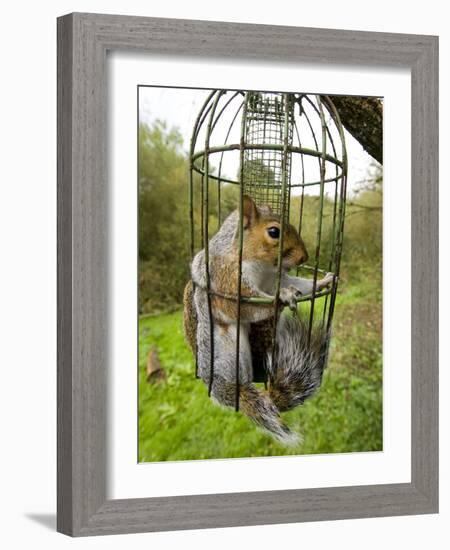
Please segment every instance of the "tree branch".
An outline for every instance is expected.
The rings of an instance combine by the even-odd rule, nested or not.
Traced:
[[[348,201],[347,206],[351,207],[355,207],[367,210],[377,211],[381,211],[382,210],[382,206],[371,206],[357,203],[351,202],[349,202]]]
[[[377,98],[366,97],[334,96],[330,96],[339,114],[342,124],[346,129],[362,146],[375,160],[382,164],[383,138],[383,106],[381,101]]]

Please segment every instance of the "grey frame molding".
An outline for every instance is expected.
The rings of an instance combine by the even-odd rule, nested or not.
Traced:
[[[204,528],[432,513],[438,512],[438,37],[430,36],[363,32],[75,13],[58,18],[58,424],[57,530],[73,536]],[[412,483],[380,485],[118,500],[106,500],[106,401],[108,304],[107,299],[108,195],[106,148],[106,54],[107,50],[132,50],[157,54],[225,57],[230,59],[247,58],[291,62],[307,61],[317,63],[379,65],[411,68],[412,74],[412,241]]]

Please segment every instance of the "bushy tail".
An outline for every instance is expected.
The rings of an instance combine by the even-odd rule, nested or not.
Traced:
[[[321,384],[323,371],[326,363],[328,349],[329,335],[325,328],[318,326],[313,326],[309,343],[308,339],[308,323],[300,317],[290,317],[283,315],[280,319],[277,338],[277,346],[274,356],[274,365],[272,365],[272,353],[268,354],[267,363],[271,381],[269,392],[270,397],[280,411],[287,411],[301,404],[309,397],[314,394]]]
[[[280,416],[277,408],[270,397],[268,392],[264,391],[260,391],[252,384],[242,384],[239,389],[239,410],[247,416],[257,425],[281,443],[285,445],[294,445],[301,442],[300,437],[289,429]],[[236,388],[235,384],[228,382],[220,376],[215,375],[212,387],[211,396],[219,403],[226,406],[234,407],[236,403]]]

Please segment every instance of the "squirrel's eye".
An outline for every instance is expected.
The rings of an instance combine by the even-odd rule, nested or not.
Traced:
[[[267,232],[270,237],[274,239],[278,239],[280,235],[280,229],[277,227],[274,226],[267,229]]]

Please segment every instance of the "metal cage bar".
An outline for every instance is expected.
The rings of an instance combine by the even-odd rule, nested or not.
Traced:
[[[209,93],[198,114],[195,122],[190,144],[189,167],[190,165],[189,174],[189,209],[190,231],[190,251],[191,261],[193,260],[195,253],[195,238],[194,215],[194,193],[193,170],[193,156],[195,149],[196,141],[201,124],[201,120],[204,120],[203,116],[215,92]],[[195,376],[198,377],[198,361],[197,346],[195,346]],[[195,291],[195,284],[192,280],[193,292]],[[203,219],[201,224],[203,232]],[[202,237],[202,243],[203,241],[203,235]]]
[[[205,157],[204,178],[203,185],[204,189],[203,204],[204,209],[203,218],[204,225],[203,240],[205,259],[205,275],[207,299],[209,323],[210,363],[210,371],[208,387],[208,395],[211,395],[214,373],[214,323],[211,300],[211,284],[209,258],[209,169],[208,153],[213,122],[215,113],[219,100],[226,91],[219,91],[216,96],[212,105],[211,112],[209,118],[205,140]]]
[[[333,251],[335,250],[336,228],[336,217],[338,200],[338,181],[340,177],[338,167],[339,166],[335,165],[335,182],[334,191],[333,210],[331,226],[332,228],[331,234],[332,238],[330,245],[330,255],[328,265],[328,271],[332,273],[334,260]],[[328,124],[326,124],[326,129],[328,138],[331,145],[334,157],[337,157],[337,152],[333,137]],[[324,300],[322,319],[322,325],[324,325],[328,307],[328,294]],[[320,113],[316,106],[312,101],[310,103],[315,112],[320,116]],[[327,103],[324,103],[328,111],[330,109]],[[324,181],[326,184],[329,180],[325,179]],[[321,96],[321,101],[322,101],[325,96]],[[341,176],[344,177],[344,171]],[[334,288],[335,281],[334,280],[333,286]]]
[[[275,369],[277,326],[280,310],[279,298],[281,286],[283,238],[291,207],[291,197],[299,196],[298,217],[298,233],[302,234],[305,211],[316,217],[313,262],[296,269],[297,276],[301,270],[311,273],[313,285],[312,294],[300,296],[296,303],[309,303],[308,336],[309,341],[316,313],[329,332],[334,314],[343,240],[347,175],[347,161],[344,132],[337,112],[328,96],[286,93],[260,92],[234,90],[231,97],[220,103],[228,90],[215,90],[209,94],[196,119],[193,130],[190,149],[189,206],[191,257],[195,254],[194,173],[201,174],[200,201],[201,240],[205,253],[205,275],[210,331],[211,362],[209,372],[208,393],[211,394],[214,375],[214,315],[211,302],[213,295],[236,303],[236,325],[235,410],[239,410],[240,374],[241,304],[272,306],[274,314],[272,329],[272,364]],[[269,205],[280,217],[280,236],[277,263],[276,286],[273,297],[259,296],[242,296],[242,268],[244,239],[243,210],[245,193],[250,195],[258,206]],[[210,180],[217,181],[217,199],[218,229],[223,221],[221,187],[230,184],[238,186],[239,222],[237,237],[238,269],[237,290],[235,296],[213,289],[211,282],[209,250]],[[239,163],[236,177],[228,173],[223,174],[224,156],[238,152]],[[331,287],[317,291],[317,277],[328,270],[336,274]],[[214,141],[213,131],[221,125],[232,108],[223,143]],[[239,140],[228,141],[239,117]],[[206,131],[204,148],[199,148],[197,142],[202,129]],[[317,123],[320,129],[321,139],[320,147],[314,127]],[[330,220],[324,224],[325,199]],[[216,170],[212,169],[217,153],[221,156]],[[325,198],[326,185],[332,185],[332,193]],[[298,173],[292,182],[292,175],[298,164]],[[326,245],[322,243],[323,234],[327,236]],[[341,151],[337,149],[336,141],[340,141]],[[306,159],[315,160],[307,165]],[[315,307],[319,299],[321,308]],[[311,200],[311,196],[317,196],[317,200]],[[310,199],[306,201],[307,191]]]
[[[334,312],[337,290],[337,280],[339,276],[344,232],[347,180],[347,170],[348,162],[345,141],[345,137],[343,127],[341,123],[339,115],[332,101],[326,95],[324,99],[335,122],[340,136],[342,148],[343,169],[345,176],[342,181],[340,192],[339,211],[339,221],[336,242],[334,251],[336,271],[335,275],[335,279],[330,300],[330,307],[327,328],[330,331],[332,319]]]
[[[292,136],[289,132],[289,126],[292,125],[288,115],[290,103],[289,94],[283,94],[283,101],[286,115],[284,122],[284,145],[282,162],[281,201],[280,224],[280,237],[278,247],[277,270],[276,287],[274,301],[274,313],[272,333],[272,371],[275,372],[276,368],[275,359],[277,343],[276,339],[277,331],[279,308],[279,300],[281,287],[282,259],[285,225],[287,221],[286,211],[287,207],[287,191],[289,191],[290,175],[288,154],[289,156],[289,140]]]
[[[245,125],[247,109],[247,102],[243,103],[243,113],[241,126],[240,145],[239,176],[240,183],[239,206],[239,228],[238,261],[237,299],[236,306],[236,350],[235,373],[235,410],[239,411],[239,404],[240,382],[239,378],[240,354],[240,335],[241,313],[242,268],[243,246],[243,237],[244,233],[243,218],[244,188],[244,168],[245,142]]]
[[[219,172],[217,180],[217,196],[218,224],[218,228],[220,228],[221,220],[221,181],[220,177],[221,173],[221,162],[219,168]],[[233,94],[231,98],[229,98],[221,108],[221,109],[213,123],[211,130],[211,134],[219,121],[221,116],[229,105],[241,92],[238,91]],[[225,142],[225,144],[227,140],[227,136]],[[231,129],[230,125],[229,132]]]
[[[220,197],[220,193],[221,185],[222,181],[226,181],[221,178],[222,174],[222,165],[223,161],[224,151],[222,151],[219,164],[218,175],[218,181],[217,179],[218,187],[218,228],[220,228],[222,221],[221,210]],[[239,113],[242,110],[244,102],[241,102],[233,117],[226,134],[224,142],[225,146],[227,144],[230,134]]]

